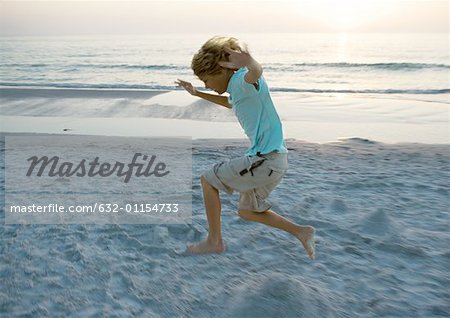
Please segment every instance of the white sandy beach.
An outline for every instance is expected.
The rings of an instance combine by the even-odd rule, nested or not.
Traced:
[[[128,225],[5,225],[0,227],[1,265],[0,309],[16,316],[49,316],[91,317],[102,316],[135,317],[434,317],[449,315],[449,223],[449,104],[377,98],[314,96],[294,97],[288,94],[273,94],[282,119],[289,153],[289,171],[284,180],[269,197],[275,211],[301,224],[310,224],[316,227],[316,261],[309,260],[298,241],[281,231],[240,219],[237,214],[238,195],[221,194],[223,233],[228,249],[225,254],[194,257],[180,256],[187,243],[202,240],[208,231],[198,176],[214,163],[243,154],[248,144],[231,111],[199,101],[183,92],[86,92],[1,88],[1,135],[77,134],[111,136],[130,136],[130,146],[136,145],[139,137],[166,136],[192,136],[192,224]]]
[[[283,232],[240,219],[236,213],[238,196],[221,194],[223,235],[229,250],[221,255],[182,257],[186,243],[202,240],[208,231],[202,200],[199,175],[214,163],[242,154],[246,147],[245,141],[221,139],[197,139],[193,144],[192,224],[166,225],[5,225],[0,228],[2,252],[0,256],[2,285],[0,295],[2,310],[18,316],[42,316],[51,315],[78,317],[108,316],[183,317],[403,317],[408,316],[427,317],[448,315],[448,268],[450,253],[448,246],[449,167],[450,159],[448,145],[403,144],[390,145],[356,138],[334,143],[321,144],[288,140],[290,166],[287,176],[270,197],[274,210],[301,224],[310,224],[316,227],[316,261],[309,260],[299,242]],[[104,201],[114,197],[114,188],[111,195],[101,195]],[[70,182],[64,185],[70,192]]]

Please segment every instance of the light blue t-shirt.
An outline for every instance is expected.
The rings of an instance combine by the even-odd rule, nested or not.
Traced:
[[[270,95],[269,89],[263,76],[260,76],[257,82],[258,89],[252,84],[247,83],[244,78],[248,70],[245,68],[241,68],[234,73],[228,84],[227,91],[230,95],[228,100],[244,131],[252,143],[244,155],[253,156],[259,152],[262,154],[266,154],[275,150],[280,153],[288,153],[283,137],[282,125]]]

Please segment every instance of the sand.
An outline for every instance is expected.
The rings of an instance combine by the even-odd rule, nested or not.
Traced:
[[[167,117],[175,108],[156,117],[144,116],[144,109],[137,106],[142,103],[163,105],[163,94],[138,99],[100,98],[95,100],[109,110],[94,111],[92,98],[80,100],[59,97],[52,102],[49,97],[31,97],[29,110],[20,94],[15,98],[6,97],[2,90],[2,135],[17,132],[32,134],[96,134],[106,136],[124,135],[135,137],[168,134],[193,136],[192,224],[129,225],[125,224],[105,225],[86,224],[64,225],[3,225],[0,229],[0,313],[10,316],[56,316],[89,317],[93,316],[146,317],[434,317],[450,315],[449,298],[449,199],[450,149],[448,143],[448,104],[402,106],[400,101],[390,104],[382,99],[346,105],[331,98],[314,98],[296,101],[304,106],[301,110],[280,106],[280,117],[296,118],[282,122],[287,132],[292,127],[286,140],[289,151],[289,172],[270,197],[274,210],[297,223],[313,225],[316,229],[316,261],[310,261],[300,243],[287,233],[241,219],[237,214],[238,195],[222,195],[222,231],[228,250],[222,255],[182,256],[186,243],[202,240],[208,232],[198,176],[215,163],[242,154],[249,143],[236,132],[236,123],[230,120],[195,119],[194,106],[182,118]],[[177,108],[190,101],[177,100],[175,92],[168,94],[178,101]],[[140,119],[133,116],[133,107],[141,108]],[[343,127],[340,132],[335,130],[336,125]],[[0,217],[4,224],[4,210]],[[205,108],[211,105],[195,104]],[[358,137],[336,140],[348,136]],[[323,101],[315,106],[313,101]]]

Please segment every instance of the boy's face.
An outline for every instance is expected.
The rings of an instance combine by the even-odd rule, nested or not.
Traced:
[[[226,90],[230,79],[234,72],[231,70],[226,69],[222,68],[221,73],[213,75],[205,75],[200,79],[205,83],[205,87],[213,90],[219,94],[223,94]]]

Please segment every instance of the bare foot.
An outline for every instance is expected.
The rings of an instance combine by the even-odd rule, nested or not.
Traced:
[[[225,251],[226,247],[222,240],[221,240],[217,243],[213,243],[213,242],[207,239],[204,240],[196,244],[192,244],[188,245],[185,253],[189,255],[205,254],[218,253],[222,253]]]
[[[305,226],[307,227],[300,227],[299,232],[295,235],[301,242],[309,257],[313,260],[315,259],[315,239],[314,237],[315,231],[314,227],[310,226]]]

